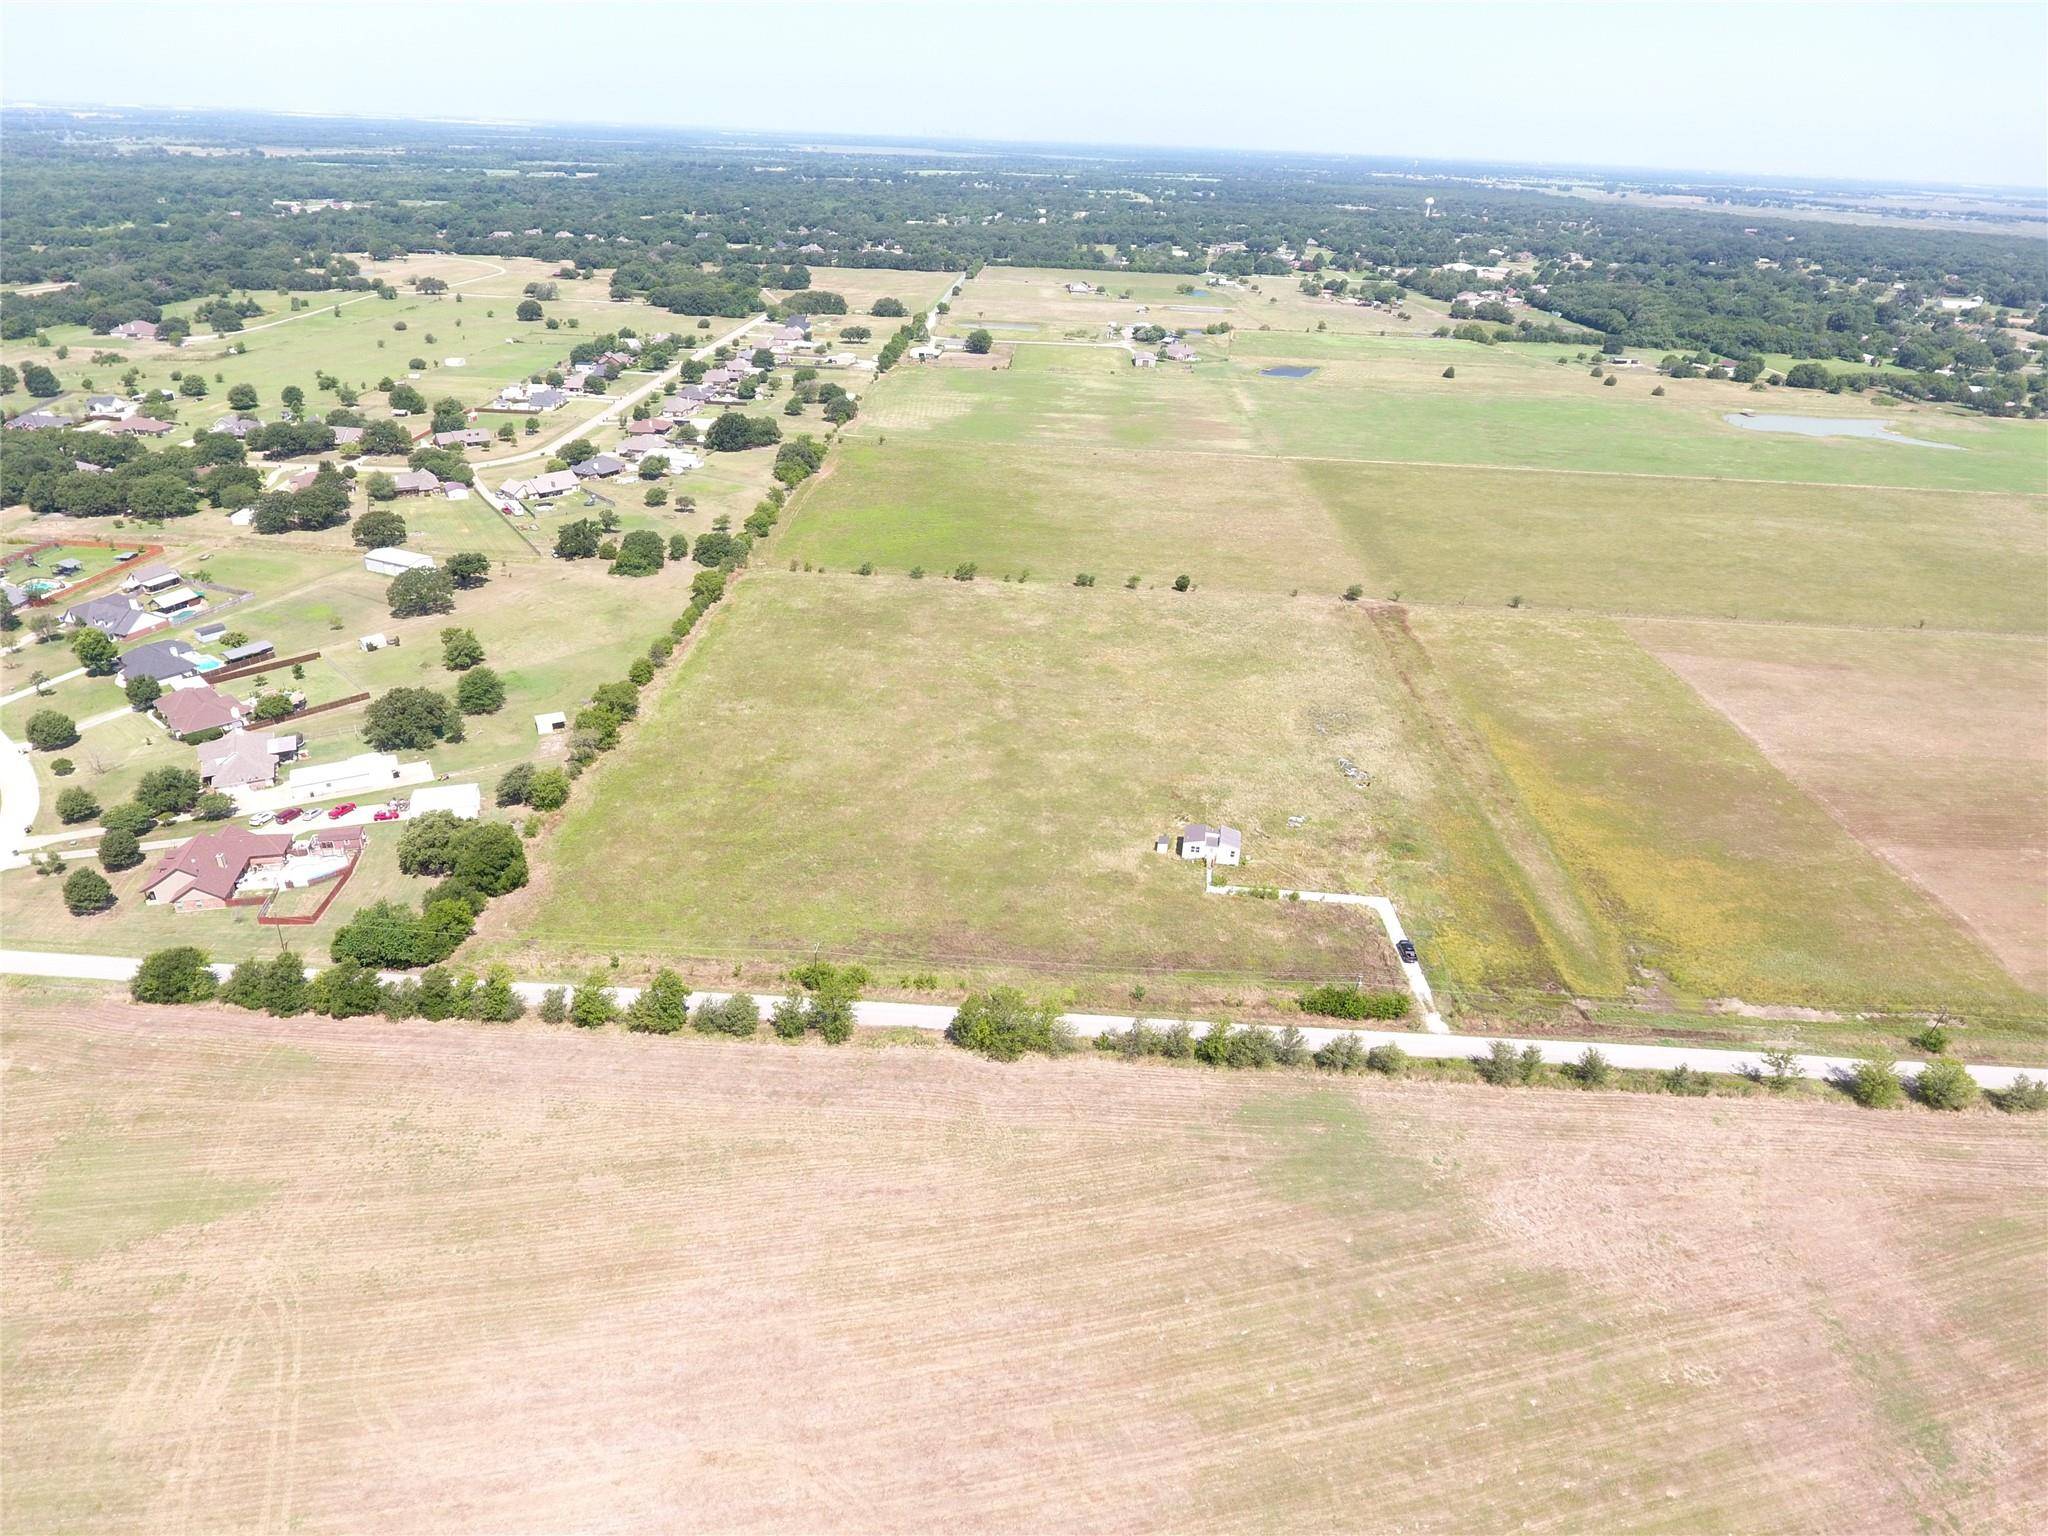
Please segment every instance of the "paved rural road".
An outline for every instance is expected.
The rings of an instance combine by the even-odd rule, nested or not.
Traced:
[[[1560,1065],[1574,1062],[1588,1048],[1598,1049],[1613,1067],[1663,1071],[1682,1065],[1700,1071],[1724,1074],[1758,1073],[1767,1069],[1762,1052],[1702,1047],[1656,1046],[1604,1041],[1529,1040],[1523,1038],[1304,1027],[1302,1033],[1312,1048],[1349,1034],[1365,1045],[1396,1044],[1413,1056],[1457,1060],[1481,1055],[1499,1037],[1515,1048],[1534,1047],[1546,1062]],[[140,961],[131,957],[0,949],[0,974],[120,982],[131,977]],[[947,1005],[864,1000],[856,1004],[856,1021],[864,1027],[890,1027],[942,1033],[956,1012]],[[2007,1089],[2024,1074],[2037,1081],[2048,1075],[2044,1069],[1972,1064],[1967,1069],[1982,1088]],[[1809,1076],[1823,1081],[1855,1069],[1861,1058],[1799,1054],[1794,1061]],[[1081,1036],[1091,1037],[1130,1026],[1129,1015],[1066,1014],[1063,1019]],[[550,986],[569,983],[517,982],[514,989],[529,1003],[537,1002]],[[632,1002],[640,989],[621,987],[610,989],[621,1005]],[[1922,1063],[1902,1060],[1898,1071],[1908,1080],[1917,1075]],[[765,1014],[780,999],[772,994],[754,995]],[[692,993],[692,1002],[721,999],[729,993]],[[1187,1020],[1194,1029],[1208,1028],[1208,1020]],[[214,969],[224,977],[230,968],[219,964]]]
[[[502,466],[551,457],[556,450],[609,420],[626,412],[652,392],[665,388],[681,370],[678,363],[635,390],[614,400],[594,416],[568,429],[545,445],[506,457],[476,461],[474,467],[481,469],[496,469]],[[767,318],[766,312],[751,316],[732,331],[704,345],[688,356],[700,360],[708,356],[720,346],[730,343]]]

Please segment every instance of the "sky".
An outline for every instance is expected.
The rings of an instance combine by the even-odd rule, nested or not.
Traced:
[[[0,102],[131,104],[389,116],[582,122],[868,136],[1276,150],[2048,188],[2048,4],[1702,4],[1212,4],[1079,3],[629,0],[219,0],[7,0],[0,4]]]

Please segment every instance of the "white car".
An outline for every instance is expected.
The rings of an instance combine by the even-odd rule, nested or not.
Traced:
[[[254,827],[260,827],[270,824],[275,818],[274,813],[267,811],[259,811],[249,817],[249,826]]]

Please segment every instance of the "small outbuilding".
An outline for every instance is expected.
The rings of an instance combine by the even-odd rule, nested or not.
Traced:
[[[427,555],[397,547],[385,547],[367,551],[364,556],[364,567],[369,573],[395,577],[409,571],[434,568],[435,561]]]

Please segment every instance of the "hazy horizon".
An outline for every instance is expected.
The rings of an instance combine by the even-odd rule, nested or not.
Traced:
[[[2048,5],[1558,6],[1215,6],[1007,4],[964,11],[926,3],[631,5],[604,0],[568,7],[516,0],[497,6],[374,2],[350,7],[354,27],[336,29],[326,8],[218,3],[75,0],[70,6],[6,10],[0,93],[8,105],[178,110],[910,141],[1227,151],[2042,191],[2048,184]],[[108,35],[147,39],[153,65],[143,89],[118,90],[103,65]],[[1912,80],[1941,57],[1968,58],[1974,84],[1968,112]]]

